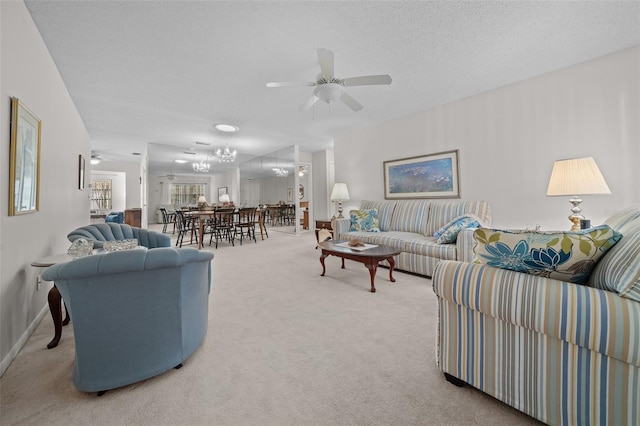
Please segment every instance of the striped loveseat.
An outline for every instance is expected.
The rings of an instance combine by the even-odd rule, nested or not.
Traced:
[[[336,219],[333,226],[335,240],[350,240],[358,238],[369,244],[382,244],[398,248],[403,252],[395,258],[397,269],[403,270],[426,276],[431,276],[437,263],[441,260],[471,260],[473,236],[471,229],[465,229],[459,232],[456,242],[444,244],[437,243],[434,233],[455,219],[465,215],[475,216],[482,225],[489,226],[491,222],[491,214],[488,202],[482,201],[401,200],[370,201],[362,200],[360,206],[360,211],[376,209],[379,232],[361,231],[351,231],[351,218]]]
[[[449,381],[458,385],[469,384],[547,424],[560,425],[640,425],[640,207],[618,212],[604,222],[622,234],[622,238],[598,261],[584,285],[489,266],[485,264],[445,261],[438,264],[433,276],[433,287],[438,299],[437,363]]]

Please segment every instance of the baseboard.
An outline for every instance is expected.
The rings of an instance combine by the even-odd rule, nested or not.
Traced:
[[[0,378],[17,356],[28,340],[34,332],[40,323],[42,319],[49,311],[48,305],[45,305],[22,335],[15,344],[9,352],[2,360],[0,363]]]

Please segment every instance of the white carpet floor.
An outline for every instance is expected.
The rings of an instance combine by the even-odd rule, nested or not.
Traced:
[[[214,252],[208,333],[202,346],[184,363],[184,367],[126,387],[108,391],[103,397],[77,391],[71,381],[74,358],[73,324],[65,327],[59,347],[49,350],[45,348],[54,331],[48,314],[0,380],[0,425],[394,425],[515,425],[538,424],[535,420],[470,387],[459,388],[447,383],[435,364],[436,300],[429,279],[395,271],[396,284],[388,280],[388,269],[379,269],[376,281],[377,294],[369,293],[369,274],[362,264],[348,261],[344,270],[340,268],[340,258],[328,257],[326,277],[322,277],[313,231],[298,237],[271,231],[268,238],[231,247],[222,243]]]

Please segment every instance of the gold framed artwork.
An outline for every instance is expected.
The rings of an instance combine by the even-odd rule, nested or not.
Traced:
[[[9,180],[10,184],[9,199],[9,216],[21,214],[35,213],[39,210],[40,170],[41,121],[17,98],[11,98],[11,123]]]
[[[420,156],[388,161],[383,162],[385,190],[385,199],[435,198],[460,198],[458,163],[458,150],[454,150]]]

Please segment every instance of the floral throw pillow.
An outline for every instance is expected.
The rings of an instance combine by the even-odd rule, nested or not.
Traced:
[[[359,231],[376,232],[380,232],[379,225],[378,214],[378,210],[374,208],[375,209],[351,210],[350,213],[350,231]]]
[[[471,214],[467,214],[456,217],[433,234],[437,244],[447,244],[456,242],[457,236],[462,229],[473,227],[480,227],[480,219],[475,215]]]
[[[586,282],[592,270],[600,258],[621,239],[622,235],[605,224],[594,228],[579,231],[555,232],[513,232],[501,230],[479,228],[474,233],[475,243],[473,261],[477,263],[484,263],[495,267],[547,277],[564,281],[582,284]]]

